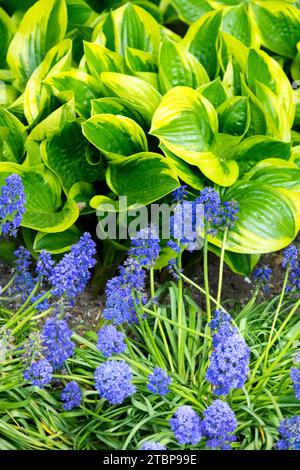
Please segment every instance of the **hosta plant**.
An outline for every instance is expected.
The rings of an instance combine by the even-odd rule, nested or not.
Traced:
[[[45,247],[54,252],[64,251],[79,237],[84,223],[103,201],[115,200],[120,195],[127,195],[129,206],[146,205],[164,198],[184,181],[195,194],[205,185],[215,186],[223,198],[236,199],[240,208],[239,222],[228,234],[225,245],[227,261],[237,270],[250,271],[257,260],[257,255],[283,248],[293,240],[299,230],[299,176],[297,138],[294,126],[297,93],[292,88],[288,65],[292,65],[293,75],[298,71],[297,43],[300,38],[300,16],[297,8],[285,2],[251,2],[250,6],[241,5],[226,7],[219,2],[200,12],[182,38],[158,22],[167,2],[162,2],[161,9],[149,2],[129,2],[109,12],[95,12],[93,3],[73,0],[38,0],[25,13],[9,15],[3,10],[1,24],[6,38],[7,52],[2,61],[3,97],[0,109],[2,162],[0,168],[3,179],[12,172],[22,176],[27,196],[27,211],[23,221],[27,243],[35,251]],[[264,33],[264,22],[272,22],[272,17],[289,24],[291,37],[279,38],[272,48]],[[215,237],[210,239],[211,249],[218,253],[223,241]],[[169,2],[178,12],[186,2]]]

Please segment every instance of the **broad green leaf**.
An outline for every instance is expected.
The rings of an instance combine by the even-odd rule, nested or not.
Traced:
[[[218,78],[217,78],[213,81],[209,83],[203,85],[199,87],[197,91],[198,91],[216,108],[217,108],[224,102],[229,98],[228,93],[221,81],[219,76]]]
[[[66,0],[67,5],[68,27],[68,31],[71,31],[78,26],[81,27],[85,25],[93,25],[97,20],[98,16],[96,12],[83,0]]]
[[[82,135],[80,124],[75,120],[74,122],[66,122],[60,133],[47,140],[44,140],[41,145],[41,150],[43,159],[46,165],[57,175],[66,194],[75,183],[82,181],[90,183],[104,179],[104,168],[101,162],[97,165],[91,165],[86,161],[87,142]]]
[[[90,206],[89,202],[95,195],[95,189],[94,184],[83,181],[79,181],[81,182],[74,183],[69,192],[69,198],[73,199],[77,204],[80,210],[80,214],[82,215],[94,213],[94,210]],[[101,169],[102,171],[102,175],[101,179],[105,179],[105,174],[103,165]]]
[[[159,25],[151,15],[139,6],[129,3],[117,9],[112,12],[112,19],[114,24],[115,44],[115,49],[119,54],[124,55],[127,47],[138,49],[150,52],[157,53],[160,41],[160,34]]]
[[[126,195],[128,199],[128,206],[139,205],[146,205],[158,200],[176,189],[180,185],[175,172],[168,164],[166,158],[158,154],[147,152],[142,152],[125,159],[121,159],[110,162],[107,173],[107,184],[114,193],[118,195]]]
[[[0,161],[8,161],[17,163],[21,163],[23,161],[24,153],[24,145],[26,137],[26,133],[25,126],[12,114],[7,110],[0,106],[0,130],[3,132],[0,132]]]
[[[161,143],[178,157],[190,164],[198,167],[204,175],[216,183],[224,186],[228,186],[234,183],[238,176],[238,165],[233,160],[224,160],[214,151],[221,149],[216,141],[218,126],[217,115],[215,110],[209,101],[204,98],[199,92],[187,87],[176,87],[172,89],[163,97],[160,105],[154,114],[150,134],[154,135],[159,138]],[[218,148],[213,148],[216,143]]]
[[[286,189],[300,193],[300,168],[295,164],[291,162],[280,159],[269,158],[271,159],[266,159],[260,162],[251,169],[248,173],[244,175],[244,179],[270,185],[279,188]]]
[[[263,46],[275,53],[291,58],[295,57],[297,43],[300,37],[300,17],[299,10],[285,2],[273,1],[265,1],[261,2],[251,2],[251,8],[254,14],[256,22],[260,30]]]
[[[298,198],[298,209],[293,205],[289,197],[280,190],[268,185],[251,182],[241,182],[228,190],[226,193],[226,199],[235,199],[239,204],[239,217],[233,229],[229,231],[226,246],[227,250],[239,253],[255,254],[266,253],[279,250],[290,244],[295,237],[299,229],[299,217],[300,195],[296,195]],[[211,243],[221,246],[221,239],[211,238]]]
[[[94,43],[88,42],[84,42],[84,51],[88,68],[91,74],[94,78],[99,79],[101,72],[122,72],[124,67],[123,58],[118,54],[112,51],[101,45]]]
[[[217,109],[219,120],[220,132],[227,133],[233,135],[241,136],[245,134],[249,128],[250,120],[250,112],[248,100],[246,97],[237,97],[230,98],[230,99],[226,101]]]
[[[73,95],[75,100],[75,108],[80,117],[88,118],[90,116],[91,106],[91,100],[100,96],[101,96],[101,91],[99,83],[96,79],[85,73],[75,69],[69,71],[57,73],[45,79],[44,83],[50,85],[55,95],[63,101],[69,101],[71,96]]]
[[[159,79],[161,90],[164,94],[166,92],[171,88],[177,86],[188,86],[193,88],[197,88],[204,84],[209,82],[209,78],[203,66],[199,62],[194,55],[186,51],[183,46],[169,39],[165,38],[161,46],[159,56]]]
[[[162,144],[160,146],[164,153],[167,159],[169,164],[174,170],[180,179],[190,186],[198,190],[203,189],[204,185],[204,178],[202,174],[199,169],[193,167],[180,158],[179,158]]]
[[[239,164],[243,171],[246,171],[262,160],[270,158],[278,158],[288,160],[290,157],[291,151],[291,147],[290,143],[283,142],[267,136],[251,136],[243,141],[237,148],[233,157]]]
[[[201,17],[206,13],[212,11],[213,9],[209,1],[203,0],[171,0],[171,3],[178,13],[179,17],[184,21],[188,23],[192,23]]]
[[[246,68],[249,49],[242,42],[232,35],[227,33],[224,31],[220,33],[220,39],[221,45],[218,56],[221,67],[224,72],[228,65],[229,61],[233,59],[239,67],[242,73],[246,73]]]
[[[130,102],[124,99],[119,98],[115,97],[109,98],[102,98],[96,99],[91,101],[92,108],[91,113],[92,116],[98,114],[109,114],[120,115],[125,116],[137,122],[142,128],[146,125],[145,121],[142,115],[131,106]]]
[[[44,139],[48,139],[59,133],[62,128],[67,121],[72,121],[76,118],[74,100],[71,100],[67,103],[66,103],[54,111],[50,114],[42,121],[35,126],[29,135],[27,141],[43,141]]]
[[[278,63],[264,52],[251,49],[248,56],[247,73],[247,78],[249,86],[255,94],[257,88],[256,83],[259,82],[269,88],[277,98],[279,106],[287,113],[288,121],[292,126],[294,120],[295,108],[293,97],[293,91],[290,82],[282,69]]]
[[[260,258],[260,254],[250,254],[236,253],[228,251],[225,251],[224,260],[230,269],[234,272],[241,275],[250,277],[253,270]],[[221,249],[213,244],[209,244],[209,250],[216,254],[217,256],[221,256]]]
[[[267,119],[266,113],[262,103],[260,101],[256,96],[245,83],[244,77],[242,76],[241,83],[242,94],[249,98],[249,104],[250,110],[251,120],[247,136],[259,134],[263,135],[268,133],[271,134],[271,131],[268,130]]]
[[[108,114],[101,114],[99,115],[95,115],[86,121],[82,123],[82,131],[86,138],[104,154],[111,159],[122,157],[127,157],[133,154],[148,151],[147,140],[143,130],[135,121],[125,116]]]
[[[222,17],[222,12],[209,12],[203,16],[197,21],[191,25],[183,39],[182,43],[200,62],[203,65],[211,79],[215,78],[218,66],[217,53],[217,40]]]
[[[45,250],[53,254],[60,254],[70,250],[72,245],[78,242],[81,235],[80,231],[77,227],[73,225],[68,229],[62,232],[58,233],[48,233],[38,232],[35,237],[33,247],[33,251],[39,252]]]
[[[231,97],[243,94],[242,93],[241,80],[241,76],[240,69],[238,65],[233,57],[230,57],[225,71],[223,77],[222,83],[226,90],[230,98]]]
[[[32,7],[28,9],[21,21],[20,25],[10,44],[7,55],[7,61],[11,70],[15,75],[17,86],[22,90],[32,73],[42,61],[49,50],[64,38],[67,26],[67,12],[65,0],[38,0]]]
[[[126,64],[132,74],[137,77],[147,82],[156,89],[158,89],[158,74],[157,59],[155,55],[149,52],[143,51],[136,49],[127,47],[125,52],[125,56]]]
[[[297,45],[297,52],[296,56],[295,56],[291,66],[291,74],[293,79],[295,80],[299,80],[300,78],[300,42],[298,42]]]
[[[150,123],[155,110],[158,106],[161,100],[161,96],[156,89],[149,84],[139,78],[112,72],[103,72],[101,75],[101,80],[103,84],[108,90],[107,94],[111,93],[112,95],[126,100],[131,104],[134,109],[138,111],[144,116],[148,123]]]
[[[10,41],[15,31],[15,27],[13,22],[11,19],[4,10],[0,7],[0,42],[1,46],[0,55],[0,68],[5,67],[6,65],[6,55]]]
[[[26,211],[22,220],[22,226],[34,229],[41,232],[54,233],[64,231],[74,224],[78,217],[79,213],[78,207],[72,199],[68,199],[65,204],[61,208],[61,190],[59,182],[55,175],[42,164],[29,167],[12,163],[0,163],[0,184],[3,185],[5,179],[9,174],[14,173],[19,174],[22,178],[24,186],[26,198]]]
[[[24,94],[24,114],[29,124],[31,124],[42,117],[46,117],[51,111],[51,91],[44,85],[43,81],[52,74],[64,71],[71,67],[72,59],[72,43],[68,38],[55,46],[46,54],[45,58],[32,74],[27,83]]]
[[[17,90],[12,86],[0,81],[0,106],[6,107],[6,108],[10,106],[17,98],[19,94]]]
[[[222,23],[222,30],[227,33],[232,35],[248,47],[259,48],[260,44],[260,36],[258,32],[254,21],[251,14],[250,14],[246,5],[245,5],[243,1],[240,5],[232,7],[224,11]]]

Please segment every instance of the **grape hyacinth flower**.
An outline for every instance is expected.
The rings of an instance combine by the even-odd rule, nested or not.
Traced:
[[[231,201],[224,201],[221,206],[220,215],[220,226],[222,229],[229,228],[227,229],[233,228],[234,225],[238,218],[237,214],[239,213],[239,206],[238,202],[234,200],[229,200]]]
[[[148,390],[161,396],[163,396],[169,393],[169,386],[171,382],[171,378],[167,375],[166,371],[158,367],[156,367],[153,372],[153,373],[148,376],[149,381],[148,386]]]
[[[15,237],[22,220],[23,215],[25,212],[25,196],[24,189],[21,177],[16,174],[12,174],[5,179],[5,185],[0,190],[0,233],[3,235],[10,235]]]
[[[96,263],[94,257],[96,253],[95,244],[91,238],[90,234],[86,232],[81,237],[78,243],[71,247],[70,253],[64,255],[62,259],[53,269],[49,281],[53,288],[52,292],[54,296],[59,297],[63,296],[72,304],[77,296],[82,293],[88,282],[91,276],[90,269],[93,268]]]
[[[222,221],[221,214],[221,202],[219,194],[211,187],[206,187],[200,191],[200,196],[196,199],[197,203],[203,204],[204,208],[204,217],[207,227],[208,233],[212,235],[215,234]]]
[[[298,367],[292,367],[290,375],[293,385],[295,396],[299,401],[300,399],[300,368]],[[296,363],[299,367],[300,365],[300,354],[299,354],[296,359]]]
[[[46,278],[47,279],[51,276],[53,268],[54,262],[52,258],[50,253],[45,250],[42,250],[39,255],[39,257],[37,261],[35,270],[38,277],[40,279]]]
[[[76,381],[72,381],[67,384],[63,390],[61,395],[61,399],[64,403],[63,406],[64,410],[68,411],[72,410],[72,409],[80,406],[82,397],[82,393],[78,384]]]
[[[12,285],[9,290],[9,293],[12,295],[19,294],[23,303],[25,301],[33,290],[36,284],[36,281],[30,272],[31,258],[30,252],[21,245],[14,253],[16,260],[15,274],[16,274],[14,281]]]
[[[101,398],[105,399],[110,403],[114,405],[122,403],[126,398],[132,395],[135,391],[135,386],[131,384],[132,378],[132,373],[128,364],[124,361],[109,360],[96,368],[95,375],[95,386]]]
[[[297,264],[298,258],[298,251],[297,247],[293,244],[292,243],[289,247],[284,250],[283,255],[282,267],[285,268],[295,269]]]
[[[231,442],[235,441],[236,437],[231,433],[234,433],[237,427],[237,421],[234,413],[231,409],[228,404],[221,400],[217,399],[204,411],[204,417],[201,425],[202,433],[207,439],[206,446],[211,449],[230,450],[231,448]]]
[[[179,244],[173,240],[169,240],[167,243],[167,244],[175,253],[180,254],[181,250],[180,244]]]
[[[202,437],[201,426],[201,422],[200,418],[191,406],[187,405],[183,405],[178,408],[174,415],[170,420],[170,425],[173,432],[177,440],[180,445],[187,444],[191,444],[196,445],[200,441]]]
[[[128,253],[130,258],[134,257],[137,259],[140,265],[146,268],[151,268],[155,263],[159,256],[160,252],[160,242],[156,227],[151,226],[143,229],[138,233],[136,237],[131,239],[131,246]]]
[[[160,451],[167,450],[166,446],[164,446],[158,442],[151,441],[147,441],[149,442],[145,442],[141,447],[140,450],[144,450],[149,451],[156,450]]]
[[[188,194],[186,190],[187,186],[188,185],[182,185],[174,191],[172,192],[173,202],[177,202],[178,203],[183,202],[186,198]]]
[[[267,293],[270,289],[270,284],[273,272],[269,265],[264,265],[260,267],[258,267],[253,271],[253,275],[252,276],[255,283],[261,288],[264,293]]]
[[[171,258],[168,263],[168,264],[167,268],[170,273],[175,280],[178,280],[179,278],[178,272],[179,273],[181,273],[183,271],[181,267],[179,270],[177,263],[177,259],[175,258]]]
[[[32,383],[32,385],[42,388],[49,384],[52,379],[53,370],[52,366],[49,361],[45,359],[40,360],[35,362],[31,364],[31,365],[28,369],[24,371],[24,378]]]
[[[280,424],[278,430],[281,437],[278,441],[276,446],[278,450],[300,450],[300,416],[292,416],[294,417],[284,419]]]
[[[66,360],[74,354],[75,345],[71,339],[72,333],[67,324],[65,320],[53,317],[48,319],[43,327],[41,336],[42,340],[42,344],[45,349],[44,352],[45,356],[54,368],[60,368]]]
[[[120,354],[124,352],[126,348],[125,340],[124,342],[125,337],[124,333],[120,332],[112,325],[108,325],[100,329],[98,333],[98,340],[97,347],[102,353],[105,357],[110,357],[114,354]]]

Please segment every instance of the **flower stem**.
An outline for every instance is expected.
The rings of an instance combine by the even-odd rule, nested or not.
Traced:
[[[220,260],[219,271],[218,283],[217,300],[217,309],[221,308],[220,307],[221,298],[222,290],[223,278],[224,264],[225,248],[227,239],[228,231],[228,227],[226,227],[224,232],[222,244]]]
[[[203,265],[204,279],[204,283],[206,302],[207,318],[207,322],[210,323],[211,319],[211,309],[210,296],[209,283],[208,262],[208,241],[207,232],[205,232],[204,240],[203,255]]]
[[[183,309],[183,282],[181,277],[179,275],[178,280],[178,302],[177,306],[178,312],[177,318],[179,326],[178,335],[178,372],[181,378],[183,377],[185,372],[185,333],[183,328],[181,328],[185,326],[185,321]],[[178,258],[178,271],[181,272],[182,264],[182,255],[183,254],[179,253]]]

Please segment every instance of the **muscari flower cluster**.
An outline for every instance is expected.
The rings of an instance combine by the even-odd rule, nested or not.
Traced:
[[[207,438],[206,445],[210,449],[231,450],[231,443],[237,439],[233,434],[237,427],[237,421],[234,413],[226,402],[216,399],[204,412],[204,417],[201,426],[202,434]]]
[[[124,352],[126,348],[125,337],[124,333],[120,332],[112,325],[108,325],[100,329],[98,333],[98,338],[97,347],[102,353],[105,357],[110,357],[115,354],[120,354]]]
[[[296,358],[296,366],[299,366],[297,367],[292,367],[290,375],[291,379],[293,383],[294,390],[295,396],[299,401],[300,399],[300,367],[299,369],[300,363],[300,354],[298,354],[298,355]]]
[[[122,403],[126,398],[132,395],[135,391],[135,386],[131,384],[132,378],[132,373],[128,364],[124,361],[109,360],[99,366],[98,366],[95,372],[95,386],[101,398],[105,399],[110,403],[114,405]]]
[[[214,387],[214,392],[218,395],[224,395],[229,393],[233,389],[237,389],[242,387],[247,379],[249,372],[249,365],[250,351],[244,339],[233,325],[229,315],[221,310],[215,312],[213,321],[210,324],[213,336],[213,350],[210,359],[210,363],[206,374],[206,378]]]
[[[75,343],[71,340],[72,332],[68,326],[66,321],[62,319],[58,319],[55,315],[55,317],[47,319],[43,328],[41,336],[42,338],[42,344],[44,348],[44,356],[51,364],[55,368],[61,367],[66,360],[73,355],[75,347]]]
[[[25,196],[24,189],[21,177],[15,174],[12,174],[5,179],[5,184],[0,191],[0,233],[3,235],[10,235],[15,237],[22,220],[23,215],[25,211]]]
[[[67,411],[69,411],[76,407],[79,407],[81,403],[82,397],[82,393],[78,384],[76,381],[71,381],[66,385],[61,394],[61,399],[63,402],[63,408]]]
[[[290,418],[287,418],[281,422],[278,429],[281,439],[277,441],[276,446],[278,450],[300,450],[300,416],[294,416]]]
[[[147,441],[149,442],[145,442],[141,447],[140,450],[144,450],[149,451],[156,450],[160,451],[167,450],[166,446],[163,446],[161,443],[153,441]]]
[[[288,284],[286,290],[291,291],[295,290],[298,291],[300,290],[300,268],[299,253],[297,247],[293,244],[284,250],[283,255],[282,268],[290,270],[289,271]]]
[[[180,445],[189,444],[195,445],[199,443],[202,437],[201,424],[201,419],[192,407],[188,405],[184,405],[179,407],[176,411],[174,415],[170,420],[170,426],[177,440]]]
[[[256,268],[253,272],[252,276],[254,281],[261,289],[264,293],[268,293],[270,289],[270,284],[273,272],[269,265],[264,265]]]
[[[158,395],[163,396],[169,393],[169,386],[171,382],[171,379],[166,372],[166,371],[158,367],[156,367],[153,372],[153,373],[148,376],[148,390],[153,393],[157,393]]]
[[[24,371],[24,378],[32,383],[32,385],[42,388],[49,384],[52,380],[53,368],[49,361],[46,359],[41,359],[41,360],[33,362],[28,369]]]

